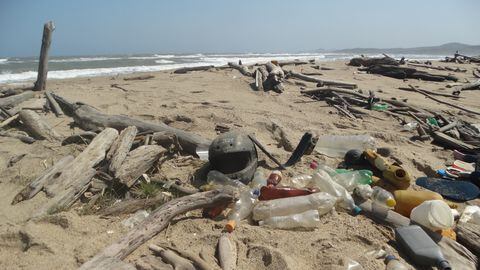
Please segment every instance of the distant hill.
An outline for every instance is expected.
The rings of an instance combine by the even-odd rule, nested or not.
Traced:
[[[383,53],[390,54],[417,54],[440,55],[451,56],[458,50],[460,54],[471,55],[480,55],[480,45],[470,45],[459,43],[449,43],[438,46],[423,47],[405,48],[387,48],[383,49],[373,48],[357,48],[337,50],[332,52],[339,53],[369,54],[379,54]]]

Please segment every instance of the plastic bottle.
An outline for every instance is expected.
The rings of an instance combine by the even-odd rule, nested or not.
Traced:
[[[430,200],[424,202],[418,206],[413,209],[410,216],[411,220],[430,229],[434,231],[441,230],[446,230],[451,228],[454,224],[454,220],[453,215],[448,204],[441,200]]]
[[[350,211],[354,214],[358,214],[361,210],[358,206],[356,206],[353,199],[347,190],[337,183],[331,179],[330,175],[326,172],[320,170],[313,174],[312,179],[313,183],[322,191],[327,193],[339,199],[339,204],[341,207]]]
[[[370,149],[375,149],[375,140],[371,136],[367,135],[352,135],[348,136],[334,135],[327,135],[323,136],[320,136],[317,142],[315,149],[318,152],[328,156],[333,157],[343,158],[348,151],[352,149],[359,149],[363,150]]]
[[[257,197],[258,197],[257,191],[248,190],[244,190],[240,195],[240,197],[235,203],[233,208],[229,214],[227,223],[225,227],[228,232],[232,232],[240,221],[247,218],[251,213]]]
[[[368,199],[370,199],[373,192],[373,190],[371,186],[369,185],[359,185],[354,189],[353,193],[357,196],[365,200]]]
[[[267,185],[271,185],[275,186],[279,184],[279,183],[282,179],[282,173],[280,171],[276,170],[274,170],[269,176],[267,180]]]
[[[413,208],[428,200],[440,200],[444,198],[441,195],[435,192],[429,191],[402,190],[394,190],[394,195],[396,203],[394,210],[398,213],[406,217],[410,217],[410,214]]]
[[[376,203],[390,207],[394,207],[396,204],[396,202],[393,195],[388,191],[380,187],[377,186],[373,188],[373,192],[372,193],[371,198],[374,203]]]
[[[266,186],[267,184],[267,180],[264,174],[261,170],[257,170],[255,173],[253,178],[249,185],[253,189],[259,189],[263,186]]]
[[[405,131],[411,131],[416,130],[419,124],[417,123],[419,122],[411,122],[409,123],[408,123],[404,125],[403,125],[402,129]]]
[[[340,173],[334,176],[333,179],[335,181],[344,187],[347,191],[352,192],[356,186],[361,185],[368,185],[372,183],[372,178],[373,174],[371,171],[367,170],[358,170],[354,171],[350,171],[342,173]]]
[[[374,105],[373,103],[372,110],[380,111],[384,111],[388,109],[388,105],[386,104],[375,103]]]
[[[320,192],[309,195],[278,199],[258,202],[253,209],[253,220],[264,220],[270,217],[277,216],[286,216],[303,212],[310,210],[318,210],[319,215],[323,215],[330,211],[335,206],[336,198],[325,192]]]
[[[260,195],[258,199],[261,200],[271,200],[275,199],[292,197],[299,196],[309,195],[315,192],[315,190],[302,188],[303,189],[299,189],[291,187],[283,187],[267,186],[263,186],[260,190]]]
[[[297,188],[311,187],[312,176],[310,175],[305,174],[301,174],[291,178],[290,181],[291,186]]]
[[[217,188],[223,186],[232,186],[240,189],[244,189],[248,188],[245,184],[237,180],[230,179],[229,177],[219,171],[213,170],[207,174],[207,179],[208,185],[210,189],[215,188]]]
[[[295,229],[293,228],[311,229],[316,228],[319,222],[319,214],[318,210],[309,210],[304,212],[296,214],[284,216],[276,216],[270,217],[264,220],[259,221],[259,226],[266,226],[274,228],[283,229]]]
[[[395,256],[391,255],[387,255],[385,258],[386,270],[408,270],[408,268],[398,260]]]
[[[451,268],[448,262],[444,257],[439,247],[425,232],[422,228],[416,225],[407,226],[401,227],[395,229],[396,241],[404,248],[407,253],[418,265],[427,266],[431,266],[435,265],[438,269],[443,270],[451,269]]]

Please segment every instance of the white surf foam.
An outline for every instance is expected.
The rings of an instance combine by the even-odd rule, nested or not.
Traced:
[[[8,59],[6,59],[0,58],[0,64],[6,64],[8,61]]]
[[[159,59],[161,60],[155,60],[155,63],[162,64],[169,64],[174,63],[174,61],[163,59]]]
[[[57,62],[61,63],[66,62],[83,62],[98,61],[117,60],[121,59],[123,58],[115,57],[80,57],[78,58],[72,58],[56,59],[52,59],[48,61],[51,62]]]

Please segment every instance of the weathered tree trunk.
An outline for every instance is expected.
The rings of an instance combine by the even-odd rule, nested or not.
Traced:
[[[52,21],[48,21],[44,26],[42,41],[38,71],[37,80],[33,89],[37,91],[45,90],[48,70],[48,61],[49,49],[51,44],[51,40],[52,32],[54,31],[55,27]]]
[[[337,81],[325,80],[312,77],[299,73],[293,71],[289,71],[289,75],[295,78],[310,82],[314,82],[319,84],[321,86],[331,86],[338,87],[342,88],[353,89],[357,88],[357,85],[353,83],[341,82]]]
[[[174,270],[174,269],[170,264],[166,263],[160,258],[156,256],[152,255],[148,255],[142,257],[135,262],[135,266],[137,267],[137,270]]]
[[[215,206],[221,204],[232,202],[234,197],[231,191],[222,190],[215,190],[204,192],[178,198],[168,202],[158,208],[153,212],[140,224],[123,237],[109,246],[105,248],[99,253],[81,266],[79,270],[96,269],[97,265],[102,264],[107,260],[113,258],[122,260],[144,243],[156,235],[164,229],[174,217],[192,210]]]
[[[419,71],[414,68],[410,68],[391,65],[373,65],[375,66],[370,66],[366,68],[360,69],[370,73],[383,75],[384,76],[400,79],[412,78],[413,79],[420,79],[428,81],[443,81],[447,80],[456,81],[459,79],[451,75],[431,74],[423,71]]]
[[[457,237],[457,241],[462,244],[466,247],[477,256],[480,256],[480,225],[475,224],[471,223],[458,223],[456,229]]]
[[[435,141],[444,147],[451,148],[461,151],[469,153],[474,153],[474,151],[478,148],[472,145],[456,139],[445,134],[440,132],[433,132],[432,136],[434,140]]]
[[[400,61],[396,60],[393,58],[385,56],[386,57],[377,58],[363,57],[353,58],[349,61],[348,65],[353,66],[363,66],[367,67],[377,65],[400,65],[401,63]]]
[[[29,110],[22,110],[19,114],[20,119],[28,131],[31,136],[37,139],[43,140],[45,139],[51,141],[59,140],[62,137],[51,128],[36,112]]]
[[[166,149],[161,146],[157,145],[145,145],[137,148],[129,153],[119,168],[115,176],[122,183],[129,187],[131,187],[141,175],[151,168],[155,162],[159,159],[162,154],[166,152]]]
[[[59,174],[74,160],[74,156],[68,155],[58,161],[52,166],[44,171],[35,179],[31,182],[23,189],[16,195],[12,201],[12,205],[22,201],[27,200],[33,198],[36,194],[42,190],[45,184],[51,181],[55,178],[59,176]]]
[[[169,249],[165,249],[156,245],[149,245],[149,249],[153,251],[157,254],[165,261],[170,264],[175,268],[173,269],[190,270],[197,270],[195,266],[188,260],[187,259],[180,256],[175,252]]]
[[[297,60],[285,60],[283,61],[278,61],[278,65],[281,67],[285,66],[286,65],[302,65],[311,63],[309,61]]]
[[[100,215],[105,216],[109,216],[116,215],[133,213],[139,210],[143,209],[147,209],[156,205],[167,202],[171,198],[161,193],[160,193],[155,196],[156,197],[144,199],[137,199],[127,200],[116,203],[100,212]]]
[[[258,91],[263,91],[263,84],[264,82],[262,72],[261,73],[259,69],[256,69],[254,73],[255,75],[255,89]]]
[[[218,251],[218,259],[220,266],[222,270],[235,270],[236,268],[237,255],[237,251],[235,243],[232,243],[232,242],[227,234],[221,234],[223,235],[219,238],[217,247]]]
[[[470,83],[465,84],[459,87],[458,86],[458,90],[462,91],[467,90],[479,90],[480,88],[480,80],[477,80],[477,81]]]
[[[137,128],[134,126],[129,126],[120,132],[120,134],[116,141],[111,148],[106,157],[110,156],[110,152],[112,152],[110,160],[109,171],[115,175],[118,170],[121,166],[130,151],[134,140],[137,133]]]
[[[122,130],[129,126],[136,126],[140,133],[148,131],[157,132],[162,132],[164,131],[173,133],[176,135],[183,150],[195,156],[197,147],[204,147],[208,148],[211,142],[197,135],[165,125],[164,123],[155,124],[146,122],[121,115],[108,115],[100,112],[91,106],[81,103],[71,103],[60,97],[53,94],[55,98],[64,109],[64,113],[70,113],[73,117],[75,122],[81,127],[86,130],[97,130],[106,127],[111,127],[118,130]]]
[[[26,91],[17,95],[7,97],[3,98],[0,98],[0,107],[1,107],[5,108],[14,106],[20,103],[29,99],[33,98],[35,94],[33,91]]]
[[[207,65],[209,66],[204,66],[190,67],[186,67],[177,69],[172,73],[179,74],[184,74],[188,72],[195,71],[205,71],[215,67],[212,65]]]
[[[56,101],[52,96],[50,91],[46,91],[45,94],[46,97],[50,105],[52,110],[55,114],[58,117],[64,114],[60,107]]]
[[[148,75],[148,74],[146,75],[141,75],[139,76],[127,77],[122,80],[128,81],[133,80],[145,80],[154,78],[154,76],[152,75]]]
[[[247,66],[237,64],[233,62],[228,62],[228,65],[232,68],[236,69],[245,76],[252,77],[252,73],[249,70]]]

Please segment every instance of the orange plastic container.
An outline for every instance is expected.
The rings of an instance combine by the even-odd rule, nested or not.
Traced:
[[[404,190],[394,190],[394,195],[396,203],[394,210],[398,213],[406,217],[410,217],[410,214],[413,208],[428,200],[443,200],[443,197],[439,194],[435,192],[431,191],[426,191]]]

